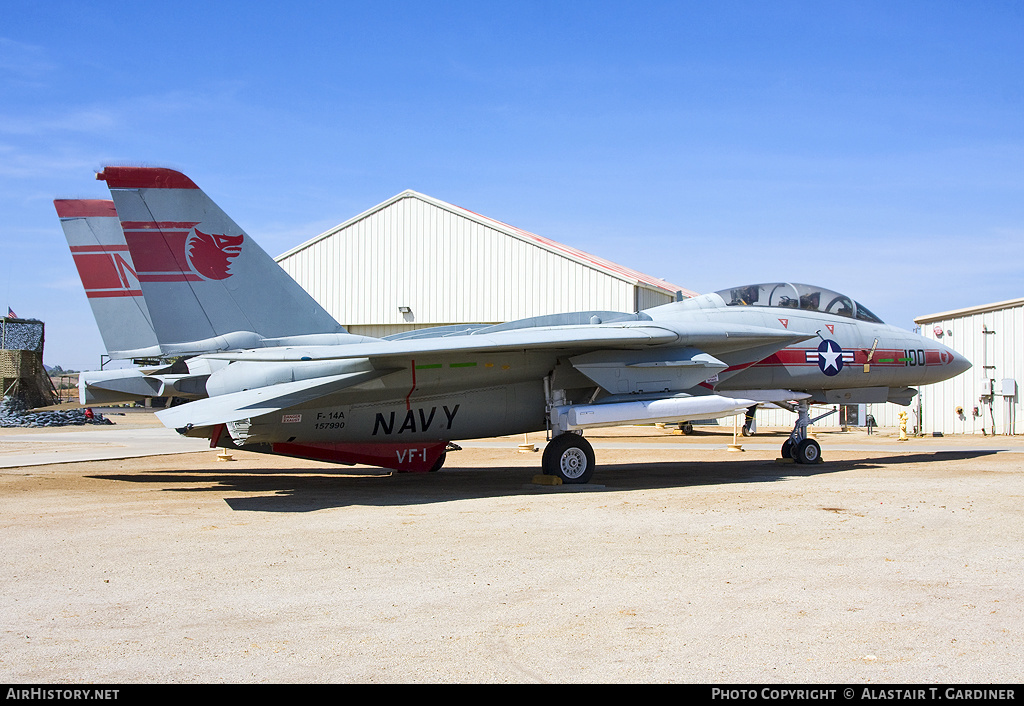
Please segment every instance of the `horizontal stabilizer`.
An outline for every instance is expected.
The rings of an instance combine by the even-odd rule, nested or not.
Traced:
[[[78,382],[80,404],[87,405],[111,404],[138,401],[151,397],[163,396],[164,382],[159,378],[164,372],[169,370],[169,366],[153,368],[130,368],[101,371],[85,371],[80,373]]]

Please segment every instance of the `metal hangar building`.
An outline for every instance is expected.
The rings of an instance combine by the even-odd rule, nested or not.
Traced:
[[[973,367],[970,371],[944,382],[922,387],[915,404],[919,406],[919,416],[926,432],[998,435],[1024,435],[1024,415],[1018,415],[1021,405],[1021,387],[1024,375],[1024,297],[1011,300],[918,317],[914,321],[919,325],[923,336],[943,343],[972,361]]]
[[[381,337],[419,328],[470,323],[499,323],[542,315],[588,310],[632,312],[671,302],[678,297],[694,296],[694,292],[409,189],[277,257],[281,266],[351,333]]]

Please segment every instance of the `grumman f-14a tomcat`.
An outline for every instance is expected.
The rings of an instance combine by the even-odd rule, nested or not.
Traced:
[[[781,452],[803,464],[820,461],[820,445],[807,434],[811,403],[911,403],[915,386],[942,381],[969,369],[969,361],[945,346],[882,322],[866,307],[844,294],[805,284],[776,282],[727,289],[636,312],[588,311],[538,317],[495,325],[470,325],[418,330],[381,339],[350,336],[303,293],[295,292],[289,277],[184,174],[162,168],[108,167],[97,177],[106,182],[133,261],[159,346],[203,351],[180,362],[169,380],[173,388],[189,390],[193,400],[157,413],[163,423],[187,436],[210,438],[211,445],[348,464],[360,463],[407,471],[438,470],[455,441],[543,431],[551,435],[542,457],[542,470],[566,483],[587,483],[595,469],[594,450],[582,433],[587,429],[635,423],[680,422],[739,414],[770,402],[797,412],[797,421]],[[277,322],[256,321],[270,301],[275,302]],[[278,286],[287,287],[293,311],[272,296]],[[161,380],[160,371],[135,375]],[[324,345],[318,334],[336,337]]]

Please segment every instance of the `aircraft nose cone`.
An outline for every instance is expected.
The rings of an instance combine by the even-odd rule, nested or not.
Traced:
[[[949,351],[953,358],[951,363],[946,367],[949,369],[953,376],[958,375],[968,370],[972,367],[972,363],[965,357],[954,351]]]
[[[973,365],[966,357],[944,345],[936,343],[938,349],[944,364],[937,368],[936,372],[940,374],[942,380],[950,379],[970,369]]]

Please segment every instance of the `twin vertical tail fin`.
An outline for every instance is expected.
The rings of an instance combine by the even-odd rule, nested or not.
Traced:
[[[344,329],[187,176],[167,168],[106,167],[97,177],[107,183],[148,309],[157,341],[167,354],[260,346],[265,339],[344,334]]]
[[[138,358],[159,355],[159,348],[155,331],[138,278],[113,202],[108,200],[55,200],[54,204],[73,258],[107,351],[112,358]]]

